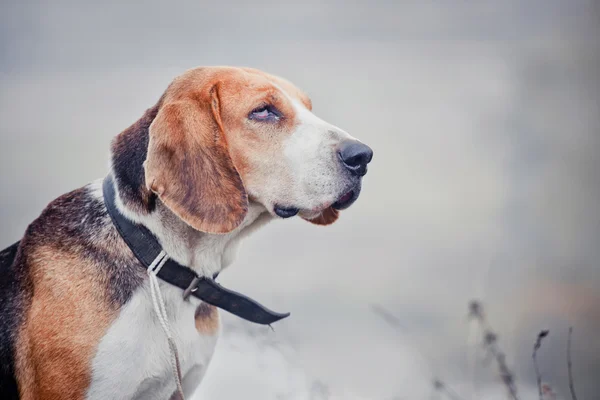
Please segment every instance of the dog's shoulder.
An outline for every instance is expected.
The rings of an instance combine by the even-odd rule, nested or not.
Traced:
[[[16,376],[22,391],[37,390],[36,395],[42,398],[51,398],[55,393],[68,394],[77,399],[90,383],[90,363],[98,343],[121,309],[144,279],[144,271],[114,227],[104,205],[100,183],[96,182],[63,195],[48,204],[39,217],[30,224],[21,242],[12,267],[19,293],[15,294],[20,300],[16,325],[10,327]],[[69,373],[59,373],[67,367]],[[35,382],[31,381],[34,376],[40,378]]]
[[[65,278],[86,275],[87,279],[102,284],[92,296],[104,295],[116,308],[126,303],[135,289],[139,286],[144,277],[143,269],[114,227],[105,207],[101,187],[101,181],[97,181],[59,197],[50,203],[36,220],[30,224],[23,241],[23,252],[35,276],[40,275],[64,275]],[[59,280],[69,286],[73,279]],[[48,264],[56,264],[51,268],[42,268]]]

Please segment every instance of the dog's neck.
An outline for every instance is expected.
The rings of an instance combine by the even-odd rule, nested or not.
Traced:
[[[271,216],[261,204],[250,202],[248,212],[243,222],[234,230],[226,234],[211,234],[197,231],[178,217],[161,202],[159,198],[146,187],[143,164],[147,153],[149,137],[148,130],[159,108],[160,103],[146,112],[143,117],[113,140],[111,152],[112,170],[117,195],[116,204],[120,212],[128,218],[147,227],[158,239],[166,253],[177,262],[193,269],[201,276],[211,276],[225,268],[233,262],[240,240],[270,220]]]

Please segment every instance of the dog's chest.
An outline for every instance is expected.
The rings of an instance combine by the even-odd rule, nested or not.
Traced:
[[[131,299],[124,307],[99,344],[97,352],[93,360],[91,385],[87,395],[88,400],[113,399],[168,399],[176,388],[167,339],[153,308],[148,281],[140,288],[136,291]],[[195,322],[195,311],[200,302],[192,297],[187,301],[182,300],[182,290],[160,281],[161,292],[164,298],[171,331],[176,343],[179,356],[186,395],[189,396],[200,382],[211,358],[217,341],[218,331],[213,334],[199,333]]]

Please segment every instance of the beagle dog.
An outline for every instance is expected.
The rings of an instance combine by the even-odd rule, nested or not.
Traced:
[[[239,241],[272,219],[297,216],[316,225],[329,225],[356,200],[373,151],[341,129],[314,116],[309,97],[287,80],[251,68],[203,67],[186,71],[171,83],[156,105],[112,141],[110,180],[103,181],[116,193],[111,201],[125,220],[152,233],[170,260],[193,271],[200,279],[210,279],[232,263]],[[183,299],[182,288],[162,280],[158,281],[162,304],[178,356],[179,385],[172,372],[172,350],[153,306],[155,299],[148,270],[108,211],[102,180],[65,194],[50,203],[28,228],[21,241],[0,253],[0,399],[172,399],[191,396],[203,377],[211,359],[219,331],[219,313],[212,303],[193,296]]]

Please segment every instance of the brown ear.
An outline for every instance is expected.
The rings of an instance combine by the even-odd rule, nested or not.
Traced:
[[[317,225],[329,225],[335,222],[339,217],[339,211],[329,206],[328,208],[321,212],[320,215],[313,219],[304,219],[310,222]]]
[[[241,179],[230,157],[223,132],[219,111],[219,101],[216,88],[212,88],[205,102],[196,98],[164,103],[149,129],[149,142],[147,158],[145,162],[145,177],[147,188],[158,194],[161,201],[180,218],[197,230],[212,233],[226,233],[232,231],[243,221],[248,209],[248,198]]]

